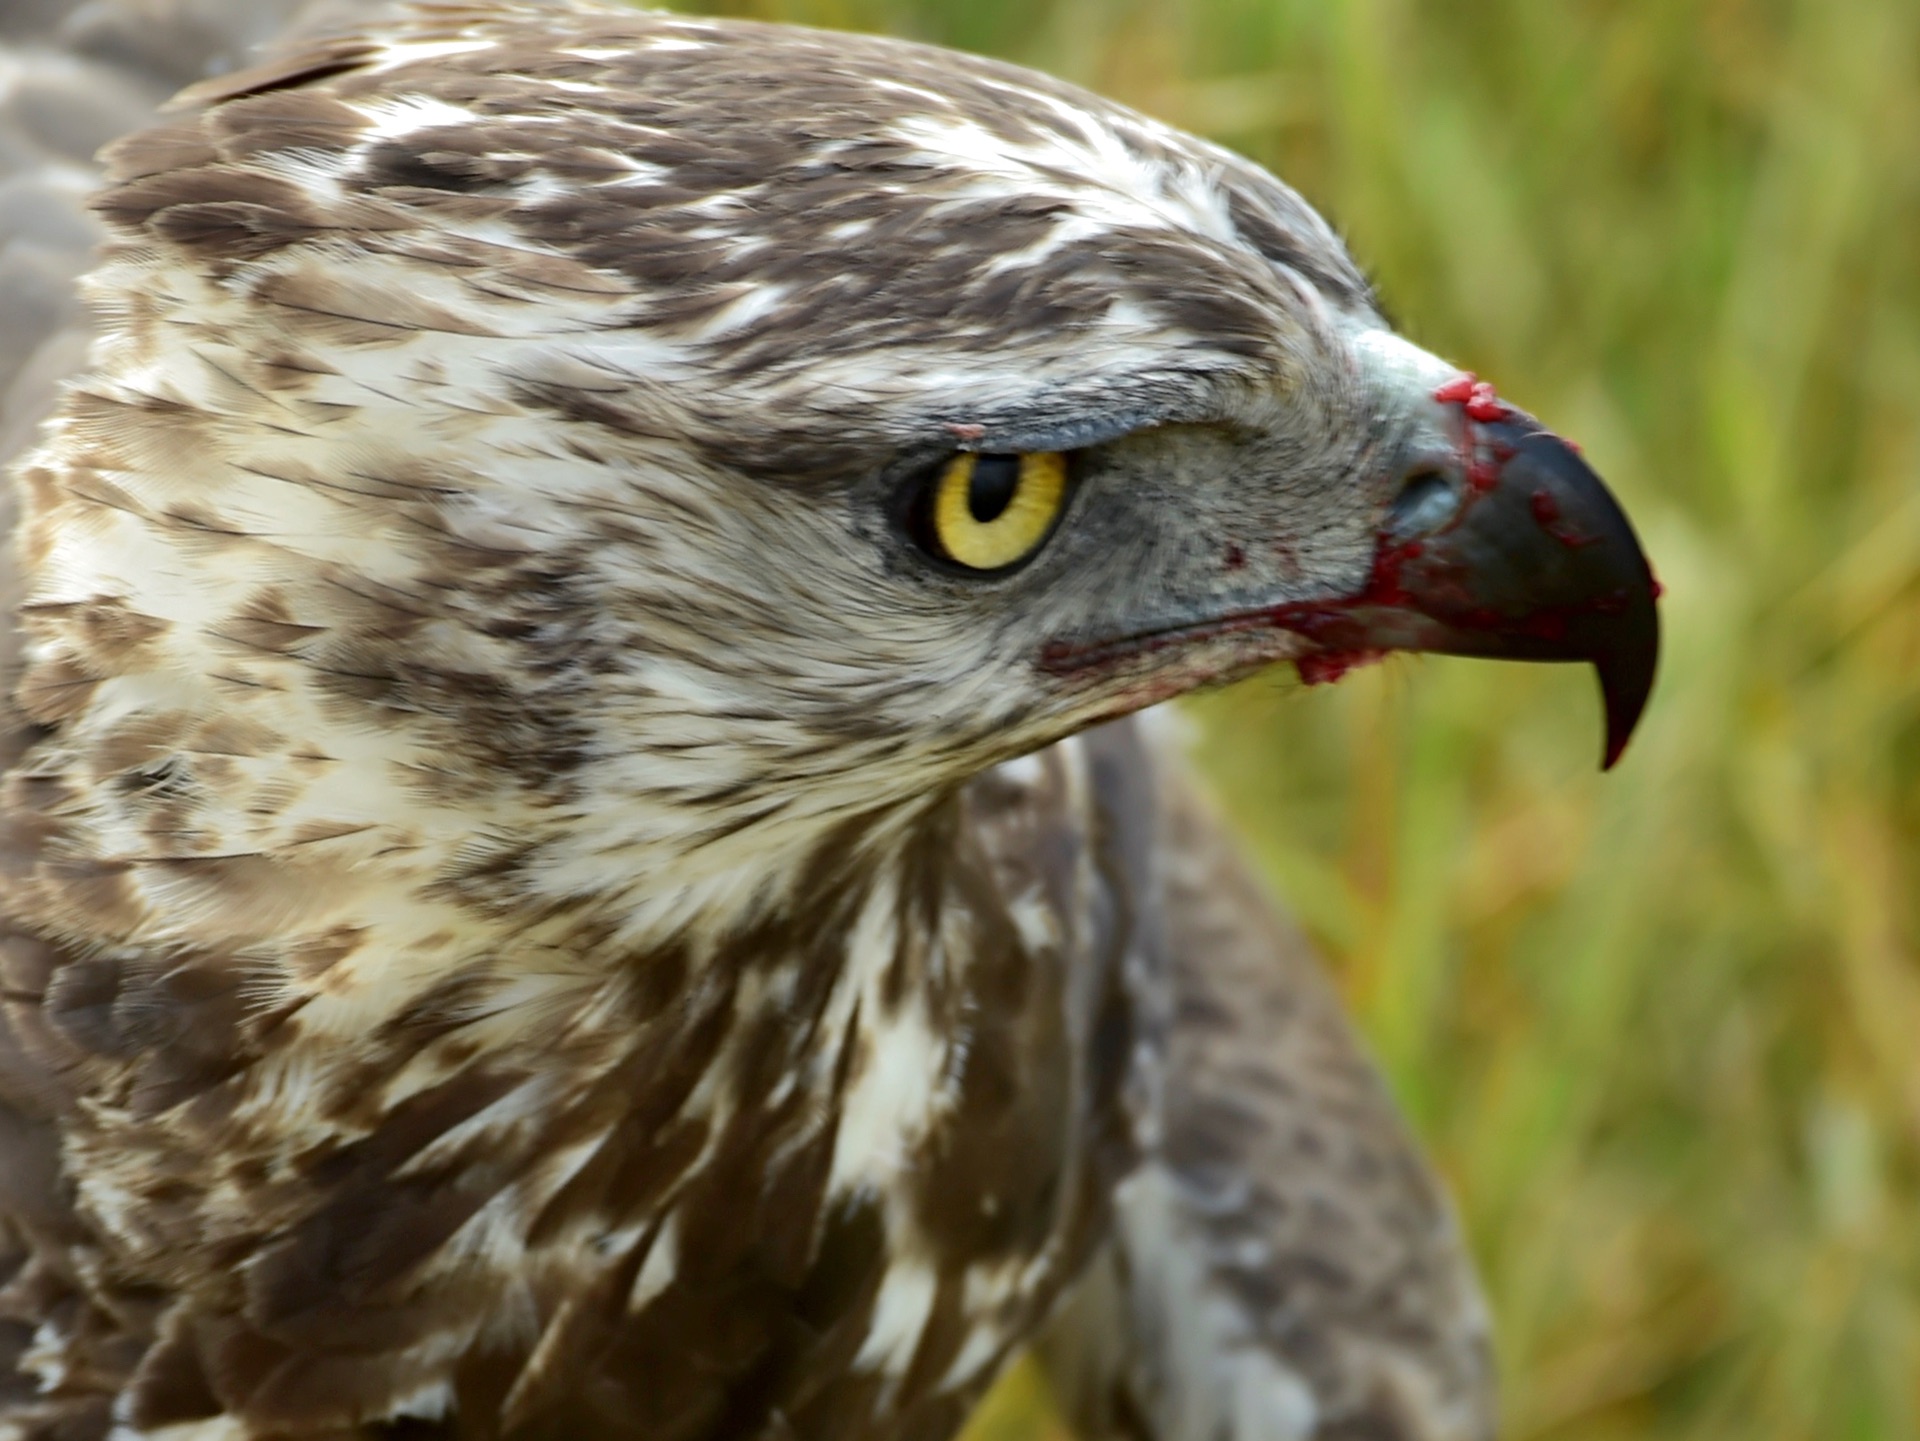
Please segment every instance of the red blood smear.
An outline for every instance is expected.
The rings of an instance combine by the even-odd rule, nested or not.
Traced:
[[[1530,507],[1537,522],[1551,537],[1566,547],[1576,549],[1599,542],[1599,536],[1585,534],[1561,523],[1561,514],[1553,497],[1545,488],[1537,488],[1530,497]]]
[[[1380,658],[1383,652],[1370,650],[1318,652],[1297,658],[1294,663],[1300,679],[1306,685],[1330,684],[1339,680],[1351,670]]]
[[[1512,409],[1501,401],[1491,384],[1480,381],[1469,372],[1462,375],[1438,387],[1433,393],[1434,399],[1443,404],[1460,404],[1470,419],[1481,422],[1494,422],[1509,419]]]
[[[1490,384],[1476,385],[1465,405],[1466,414],[1473,420],[1483,422],[1494,422],[1506,420],[1511,413],[1510,408],[1498,398]]]
[[[1419,541],[1415,541],[1396,546],[1384,546],[1378,551],[1367,587],[1352,604],[1382,605],[1393,606],[1410,604],[1413,599],[1401,581],[1400,571],[1406,563],[1423,555],[1424,547]]]
[[[1657,601],[1663,597],[1666,589],[1663,583],[1656,579],[1653,581],[1652,592],[1653,598]]]
[[[1246,553],[1240,545],[1230,542],[1225,549],[1224,562],[1227,569],[1236,571],[1242,569],[1246,563]]]

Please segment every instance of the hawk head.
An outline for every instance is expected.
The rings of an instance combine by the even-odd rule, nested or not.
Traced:
[[[188,93],[175,120],[112,152],[96,363],[28,468],[29,708],[91,784],[62,818],[90,853],[181,860],[241,855],[406,881],[416,893],[617,897],[624,924],[678,926],[757,887],[842,818],[901,806],[1100,719],[1288,658],[1314,679],[1393,647],[1595,663],[1616,757],[1650,689],[1656,641],[1653,580],[1619,509],[1571,448],[1390,329],[1334,234],[1294,193],[1248,162],[1116,106],[1008,66],[878,40],[602,10],[428,5],[377,39],[341,39]],[[126,937],[203,923],[211,868],[132,882]]]
[[[1616,756],[1648,695],[1657,643],[1653,580],[1620,510],[1570,447],[1389,328],[1335,236],[1291,190],[1232,155],[1032,73],[894,42],[574,5],[419,3],[378,35],[324,41],[187,94],[170,120],[110,152],[95,352],[19,475],[25,661],[16,699],[36,728],[0,794],[5,1046],[32,1060],[33,1104],[84,1225],[59,1275],[131,1286],[128,1425],[157,1431],[199,1405],[279,1436],[465,1407],[511,1431],[541,1408],[670,1406],[736,1436],[822,1376],[856,1372],[858,1405],[930,1436],[915,1395],[953,1408],[1039,1320],[1080,1263],[1122,1162],[1121,1098],[1148,910],[1078,769],[1044,766],[1057,818],[966,827],[968,777],[1111,716],[1281,660],[1318,679],[1393,647],[1594,663]],[[43,1379],[95,1374],[35,1332]],[[1015,841],[1044,856],[1013,886]],[[712,1323],[689,1364],[688,1317]]]

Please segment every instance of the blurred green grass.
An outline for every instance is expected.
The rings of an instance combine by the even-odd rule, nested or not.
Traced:
[[[1199,702],[1214,772],[1277,888],[1323,944],[1364,1029],[1458,1194],[1498,1315],[1510,1437],[1558,1441],[1899,1441],[1920,1436],[1920,5],[1910,0],[1228,0],[741,0],[697,8],[907,35],[1011,57],[1086,84],[1267,162],[1337,220],[1407,331],[1578,439],[1626,500],[1666,584],[1667,656],[1650,715],[1622,770],[1602,780],[1591,682],[1570,670],[1400,661],[1310,694],[1272,678]],[[977,1429],[977,1441],[1029,1441],[1049,1433],[1034,1378],[1017,1373]]]

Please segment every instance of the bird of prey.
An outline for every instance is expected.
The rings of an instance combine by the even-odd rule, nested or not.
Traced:
[[[377,12],[350,5],[243,69],[230,56],[293,7],[239,0],[9,0],[0,23],[5,422],[16,456],[0,885],[0,1436],[10,1441],[295,1441],[348,1438],[941,1441],[1011,1356],[1038,1353],[1088,1437],[1145,1441],[1466,1441],[1494,1430],[1482,1306],[1447,1209],[1314,969],[1137,710],[1284,661],[1315,680],[1394,648],[1594,663],[1616,756],[1649,693],[1657,638],[1653,580],[1623,515],[1571,446],[1392,330],[1335,235],[1296,194],[1249,162],[1076,89],[1007,65],[889,40],[527,0],[427,0]],[[90,147],[211,63],[159,121],[106,150],[84,362],[64,286],[86,248]],[[34,439],[37,399],[77,366]]]

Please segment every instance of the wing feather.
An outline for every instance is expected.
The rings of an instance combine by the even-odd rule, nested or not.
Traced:
[[[1164,766],[1154,829],[1162,971],[1169,988],[1146,1161],[1120,1192],[1113,1239],[1057,1317],[1039,1352],[1087,1441],[1172,1441],[1482,1441],[1496,1430],[1487,1315],[1452,1213],[1304,940],[1280,919],[1191,782],[1175,762]]]
[[[85,205],[97,179],[95,152],[112,138],[140,127],[166,98],[187,83],[233,67],[257,44],[294,23],[322,25],[345,8],[335,0],[117,0],[5,0],[0,5],[0,470],[29,446],[63,379],[81,368],[91,328],[74,283],[89,264],[100,231]],[[10,1441],[85,1441],[109,1430],[108,1400],[129,1364],[122,1338],[142,1318],[110,1314],[82,1300],[75,1272],[88,1265],[87,1241],[61,1170],[53,1118],[64,1104],[62,1040],[45,1022],[40,1002],[50,969],[43,946],[0,929],[0,1436]],[[18,661],[16,566],[0,563],[0,691],[10,698]],[[16,762],[28,734],[7,700],[0,700],[0,771]],[[0,485],[0,537],[11,536],[17,507],[12,485]],[[0,850],[28,843],[22,837],[0,836]]]

